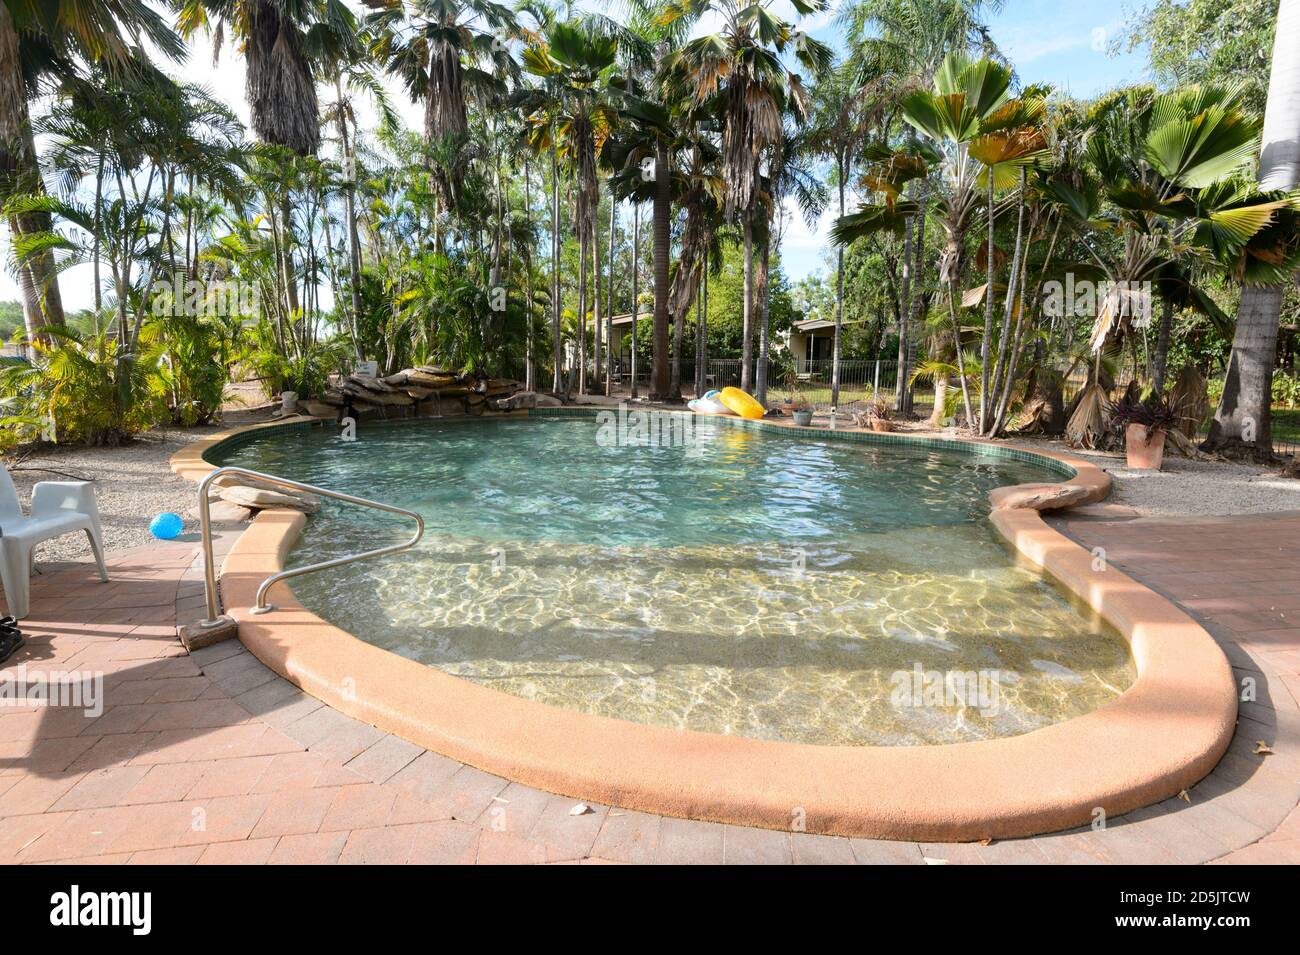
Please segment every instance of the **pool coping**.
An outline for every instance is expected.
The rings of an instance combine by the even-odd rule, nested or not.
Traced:
[[[992,525],[1015,552],[1096,611],[1128,640],[1138,674],[1122,696],[1096,711],[1019,736],[945,745],[909,747],[843,747],[777,742],[652,726],[567,710],[492,690],[375,647],[313,615],[281,588],[274,613],[254,617],[248,613],[259,581],[279,570],[306,521],[305,515],[282,510],[263,511],[237,541],[224,565],[220,583],[228,612],[239,622],[239,639],[264,663],[321,701],[356,718],[473,766],[544,790],[622,808],[733,824],[888,839],[967,841],[1038,834],[1092,823],[1176,796],[1208,774],[1229,746],[1237,715],[1236,689],[1227,659],[1212,637],[1183,611],[1055,530],[1030,508],[996,508],[989,514]],[[1106,498],[1110,477],[1093,463],[1051,451],[1029,451],[971,439],[872,433],[850,428],[807,430],[773,420],[739,426],[797,431],[800,436],[941,447],[1045,463],[1082,492],[1081,504]],[[238,428],[191,444],[172,457],[172,470],[196,483],[215,467],[204,456],[219,445],[252,439],[261,430],[318,424],[322,419],[304,418]],[[546,409],[537,416],[596,415],[600,409]]]

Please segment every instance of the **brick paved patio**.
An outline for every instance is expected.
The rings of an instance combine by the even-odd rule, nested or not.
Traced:
[[[5,665],[43,672],[96,671],[105,673],[105,709],[93,719],[69,708],[0,707],[0,862],[221,863],[338,862],[595,863],[610,862],[961,863],[1300,862],[1300,568],[1300,514],[1185,522],[1058,520],[1056,525],[1089,547],[1105,547],[1108,560],[1185,607],[1221,642],[1239,677],[1255,680],[1257,699],[1242,704],[1237,737],[1214,773],[1185,796],[1110,821],[1104,831],[1082,830],[984,845],[882,842],[753,829],[661,817],[592,805],[575,814],[578,800],[530,789],[416,747],[326,707],[274,674],[233,641],[187,655],[176,639],[175,625],[201,617],[203,599],[195,542],[173,542],[111,555],[112,584],[97,583],[87,563],[52,566],[33,583],[33,615],[23,623],[29,645]],[[227,548],[235,532],[227,527],[219,541]],[[1274,754],[1256,754],[1261,739]]]

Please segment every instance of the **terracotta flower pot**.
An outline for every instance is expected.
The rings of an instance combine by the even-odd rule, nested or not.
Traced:
[[[1147,439],[1147,426],[1139,424],[1129,424],[1126,429],[1125,441],[1126,445],[1127,464],[1130,469],[1144,469],[1159,470],[1162,465],[1166,434],[1163,430],[1157,430]]]
[[[871,430],[877,432],[893,432],[893,421],[886,419],[873,418],[870,422]]]

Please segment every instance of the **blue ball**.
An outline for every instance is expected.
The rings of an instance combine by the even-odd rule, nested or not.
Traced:
[[[182,532],[184,524],[183,520],[177,513],[165,512],[154,517],[149,526],[149,530],[157,539],[168,540],[175,538]]]

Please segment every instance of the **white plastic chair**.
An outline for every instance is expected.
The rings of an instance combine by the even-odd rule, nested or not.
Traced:
[[[24,516],[16,489],[6,469],[0,464],[0,579],[6,598],[9,614],[20,619],[29,614],[30,582],[35,544],[81,530],[86,532],[102,581],[109,581],[103,555],[102,532],[93,487],[88,481],[39,482],[33,489],[30,516]]]

